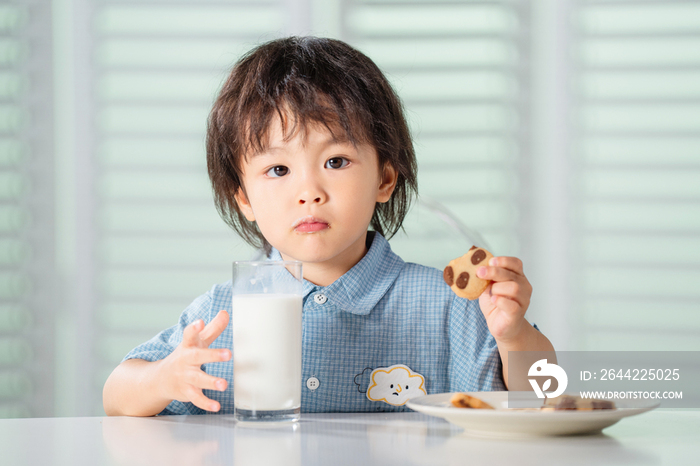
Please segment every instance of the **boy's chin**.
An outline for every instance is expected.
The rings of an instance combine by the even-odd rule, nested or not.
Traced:
[[[366,234],[361,235],[360,239],[349,242],[338,242],[337,239],[324,233],[326,232],[319,232],[295,238],[276,249],[281,253],[283,258],[300,261],[306,263],[326,263],[330,261],[337,260],[342,263],[350,261],[356,262],[357,260],[361,259],[365,252],[365,238]]]
[[[285,251],[279,250],[283,258],[288,258],[285,260],[293,260],[300,261],[304,263],[322,263],[330,261],[339,256],[342,251],[336,251],[335,248],[330,248],[326,245],[320,245],[323,247],[308,247],[311,245],[298,245]]]
[[[300,261],[304,263],[322,263],[328,261],[334,257],[331,255],[311,252],[301,251],[297,249],[291,253],[284,254],[281,250],[282,257],[286,260]]]

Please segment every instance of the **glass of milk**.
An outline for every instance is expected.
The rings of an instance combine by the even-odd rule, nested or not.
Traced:
[[[302,295],[302,263],[297,261],[242,261],[233,263],[231,326],[233,330],[233,376],[234,418],[239,421],[295,421],[299,419],[301,402]]]

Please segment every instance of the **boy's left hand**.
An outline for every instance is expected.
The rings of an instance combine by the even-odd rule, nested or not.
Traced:
[[[486,319],[489,330],[496,340],[501,341],[515,340],[518,336],[526,323],[524,316],[529,305],[532,292],[532,287],[523,272],[523,265],[521,260],[515,257],[494,257],[489,262],[489,266],[477,268],[477,277],[494,281],[479,298],[480,307]]]

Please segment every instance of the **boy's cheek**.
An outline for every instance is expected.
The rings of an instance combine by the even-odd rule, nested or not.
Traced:
[[[240,191],[235,195],[235,200],[240,210],[248,221],[252,222],[256,220],[252,207],[247,198],[245,194]]]

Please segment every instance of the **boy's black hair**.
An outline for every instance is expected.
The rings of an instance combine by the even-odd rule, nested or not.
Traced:
[[[398,180],[391,198],[387,203],[377,203],[370,226],[388,239],[401,229],[403,220],[417,191],[417,164],[411,137],[400,99],[378,67],[365,55],[342,41],[315,37],[288,37],[264,43],[244,55],[234,66],[216,100],[209,116],[206,142],[208,171],[212,184],[216,206],[221,216],[246,242],[269,253],[270,247],[255,223],[248,221],[240,210],[234,196],[242,186],[242,161],[251,154],[264,151],[268,142],[268,132],[272,118],[280,117],[286,141],[291,139],[300,129],[305,135],[309,124],[323,124],[336,138],[356,144],[369,143],[378,153],[380,172],[389,164],[398,172]],[[292,121],[291,130],[286,128],[286,121]]]

